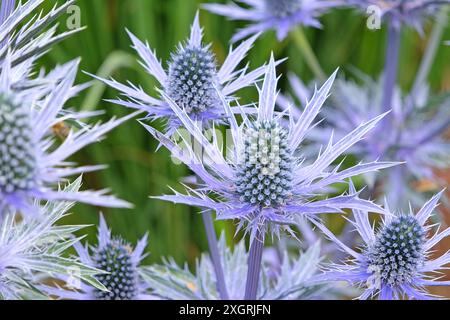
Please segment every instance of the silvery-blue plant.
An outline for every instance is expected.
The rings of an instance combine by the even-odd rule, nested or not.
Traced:
[[[76,238],[73,233],[84,228],[84,226],[72,225],[60,225],[60,220],[67,215],[74,202],[61,202],[48,202],[40,207],[37,202],[35,204],[40,214],[40,219],[18,219],[19,213],[13,210],[3,215],[0,221],[0,299],[47,299],[47,295],[40,287],[43,281],[47,281],[57,276],[65,275],[71,284],[84,281],[101,290],[106,289],[95,277],[103,272],[84,264],[74,257],[67,257],[66,251],[82,238]],[[74,193],[78,190],[82,181],[78,179],[60,192]]]
[[[227,4],[204,4],[203,7],[209,11],[229,18],[233,20],[239,20],[248,21],[250,25],[240,30],[233,36],[233,40],[237,41],[268,30],[275,30],[279,41],[283,40],[291,30],[299,25],[321,28],[321,24],[318,19],[322,15],[329,11],[332,8],[341,4],[341,1],[319,0],[238,0]]]
[[[345,281],[359,288],[363,291],[359,299],[377,298],[384,300],[407,298],[414,299],[430,299],[438,297],[427,292],[426,287],[433,286],[450,286],[450,281],[442,280],[442,271],[446,269],[450,261],[450,252],[447,252],[436,258],[432,256],[435,246],[450,235],[450,228],[442,229],[437,225],[428,223],[436,207],[442,192],[432,197],[415,215],[411,209],[406,213],[402,211],[384,215],[379,226],[375,229],[370,221],[367,210],[353,210],[353,220],[349,221],[354,225],[357,232],[364,242],[356,251],[339,240],[328,230],[319,224],[316,225],[350,257],[347,261],[331,264],[325,272],[316,279],[322,281]],[[387,203],[384,208],[389,212]]]
[[[255,81],[261,77],[264,72],[264,66],[251,71],[248,70],[248,65],[241,69],[238,68],[252,46],[257,37],[253,37],[243,42],[234,49],[230,48],[230,52],[223,64],[219,67],[215,55],[211,49],[211,45],[203,45],[203,32],[199,22],[198,12],[192,25],[190,37],[185,43],[180,44],[175,52],[173,52],[166,71],[147,43],[145,44],[130,32],[128,33],[133,43],[134,48],[142,59],[141,63],[150,76],[154,77],[158,82],[160,86],[159,90],[178,104],[193,120],[202,122],[206,127],[212,122],[223,122],[226,116],[221,105],[217,90],[228,99],[234,99],[233,95],[240,89],[253,85]],[[126,100],[120,99],[112,100],[113,103],[134,109],[145,111],[150,119],[162,119],[168,123],[167,131],[172,132],[179,127],[181,123],[164,98],[150,96],[139,87],[130,83],[127,85],[114,81],[99,78],[111,87],[119,90]]]
[[[153,294],[161,299],[174,300],[217,300],[222,299],[216,288],[216,278],[209,255],[203,254],[196,264],[195,273],[191,272],[187,266],[181,267],[172,260],[167,261],[161,265],[152,265],[143,268],[143,278],[148,284]],[[317,243],[295,258],[284,255],[282,263],[278,266],[277,270],[273,270],[271,265],[263,262],[260,286],[257,295],[259,300],[306,299],[319,296],[327,286],[309,282],[312,277],[318,273],[321,260],[320,253],[320,245]],[[225,238],[222,236],[219,242],[219,251],[223,259],[225,279],[229,294],[229,298],[233,300],[243,300],[245,291],[245,279],[247,272],[247,265],[248,255],[244,239],[236,244],[232,251],[226,244]]]
[[[12,207],[25,215],[38,215],[38,210],[33,204],[35,200],[42,200],[55,201],[62,200],[82,202],[94,205],[118,207],[129,207],[128,203],[111,196],[106,195],[106,190],[98,191],[85,191],[63,192],[57,189],[59,184],[66,182],[68,177],[99,169],[103,166],[92,166],[76,167],[73,163],[67,162],[67,158],[86,146],[96,142],[103,137],[106,133],[127,120],[134,115],[92,126],[85,126],[79,129],[71,128],[63,141],[59,142],[53,132],[54,126],[66,122],[74,121],[91,116],[92,113],[63,112],[64,104],[77,93],[79,88],[73,86],[78,67],[78,59],[60,67],[60,72],[64,71],[64,77],[52,89],[50,93],[42,95],[42,90],[38,88],[34,90],[14,90],[11,85],[10,73],[11,65],[8,56],[3,62],[0,74],[0,215]]]
[[[147,300],[153,298],[147,292],[148,285],[142,280],[140,263],[145,257],[144,251],[147,245],[147,235],[141,238],[134,248],[120,237],[112,236],[103,215],[100,215],[100,220],[98,230],[98,244],[95,246],[83,245],[79,242],[75,243],[74,247],[81,262],[85,265],[105,272],[96,276],[96,280],[104,285],[103,289],[86,282],[79,283],[77,287],[70,288],[45,286],[44,289],[46,293],[61,299],[82,300]],[[67,277],[60,277],[61,280],[67,281]]]
[[[3,61],[8,55],[11,62],[13,75],[10,78],[16,78],[23,81],[27,79],[36,60],[51,49],[52,46],[82,29],[76,29],[58,34],[56,20],[67,11],[67,8],[74,4],[75,0],[66,1],[63,5],[59,6],[55,5],[51,11],[47,13],[32,16],[32,13],[44,3],[44,0],[29,0],[25,2],[19,2],[16,7],[17,0],[2,0],[0,7],[0,65],[3,65]],[[25,86],[25,84],[18,81],[17,85]],[[27,86],[31,86],[28,82]]]
[[[196,188],[187,188],[188,193],[162,196],[157,198],[164,200],[195,206],[215,211],[219,220],[237,220],[239,229],[245,229],[250,236],[251,242],[249,275],[253,277],[247,298],[254,299],[256,293],[262,249],[266,232],[278,236],[281,230],[292,232],[290,226],[298,215],[313,219],[319,214],[341,212],[345,208],[365,208],[370,211],[383,213],[382,209],[369,201],[360,199],[356,193],[322,199],[317,197],[324,194],[329,186],[338,183],[345,183],[345,179],[361,174],[389,167],[395,164],[391,162],[378,162],[362,163],[341,171],[340,166],[330,167],[336,158],[361,140],[385,115],[380,115],[360,125],[346,136],[336,142],[331,136],[324,150],[308,163],[301,153],[301,144],[311,127],[323,104],[328,97],[336,73],[331,76],[321,89],[316,91],[299,119],[295,120],[290,113],[279,114],[274,111],[277,94],[277,78],[273,56],[266,72],[264,83],[259,92],[259,103],[254,115],[242,115],[243,121],[240,126],[227,101],[221,96],[222,102],[229,118],[231,142],[227,140],[227,157],[223,154],[221,145],[216,132],[203,132],[201,125],[195,122],[169,97],[164,95],[175,114],[176,113],[193,140],[203,148],[200,154],[194,145],[188,145],[183,149],[164,134],[145,124],[146,129],[199,177],[199,182]]]

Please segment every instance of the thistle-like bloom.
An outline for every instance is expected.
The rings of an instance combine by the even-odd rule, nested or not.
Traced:
[[[289,31],[299,25],[309,26],[317,28],[322,27],[318,19],[321,15],[325,14],[330,8],[338,6],[341,1],[319,0],[236,0],[249,7],[242,7],[236,3],[232,2],[228,4],[204,4],[204,8],[216,14],[222,15],[234,20],[247,20],[252,24],[242,29],[234,35],[233,41],[237,41],[252,35],[272,29],[276,31],[278,40],[283,40],[287,35]]]
[[[216,278],[209,255],[204,254],[196,264],[196,271],[194,275],[186,266],[181,268],[172,259],[162,265],[154,265],[143,268],[142,277],[148,284],[154,295],[162,299],[175,300],[221,300],[216,288]],[[258,300],[306,299],[319,296],[326,286],[308,282],[312,277],[318,273],[319,267],[321,261],[319,244],[317,243],[294,259],[285,255],[277,271],[273,271],[270,263],[263,263],[262,278],[258,292]],[[242,279],[246,278],[248,254],[244,240],[235,245],[233,252],[226,244],[225,238],[222,236],[219,242],[219,251],[223,259],[225,280],[231,300],[240,300],[244,299],[245,283]]]
[[[75,113],[63,112],[63,107],[67,100],[77,93],[78,87],[73,87],[78,65],[78,61],[71,62],[61,67],[59,71],[66,76],[53,88],[51,93],[43,97],[41,89],[21,91],[12,90],[9,76],[10,62],[8,58],[4,61],[0,74],[0,215],[8,208],[14,208],[24,214],[33,214],[38,213],[33,200],[62,200],[82,202],[94,205],[105,206],[129,207],[128,203],[106,195],[106,191],[62,192],[54,189],[68,177],[102,168],[100,166],[74,167],[72,163],[67,162],[67,158],[89,144],[96,142],[105,134],[131,117],[127,117],[91,127],[86,126],[78,130],[70,130],[63,142],[58,143],[52,130],[56,124],[73,121],[93,115],[89,113]]]
[[[147,234],[139,241],[134,249],[120,237],[112,237],[104,219],[101,214],[98,230],[98,245],[94,247],[84,246],[78,242],[74,246],[82,263],[93,268],[106,272],[95,277],[107,290],[102,290],[87,283],[79,283],[79,288],[71,288],[77,290],[70,290],[63,288],[49,287],[45,287],[47,293],[63,299],[82,300],[140,300],[153,298],[146,293],[147,285],[142,280],[140,274],[140,263],[145,256],[144,251],[147,244]],[[62,277],[63,281],[67,279]]]
[[[10,77],[14,86],[30,87],[30,85],[28,77],[35,61],[44,54],[54,45],[80,30],[76,29],[59,34],[56,33],[57,24],[52,25],[58,17],[65,13],[68,7],[74,4],[74,0],[67,1],[59,7],[55,6],[51,11],[44,15],[41,14],[37,17],[29,17],[45,0],[29,0],[24,3],[19,3],[16,8],[16,0],[2,0],[0,7],[0,68],[3,68],[3,62],[8,55],[11,62],[12,68]],[[22,82],[27,80],[27,84]]]
[[[317,225],[352,258],[348,263],[331,265],[329,270],[317,278],[323,281],[346,281],[365,290],[359,299],[365,299],[376,297],[385,300],[405,298],[416,299],[429,299],[435,297],[426,292],[425,286],[445,286],[450,285],[450,281],[440,281],[441,273],[450,262],[450,251],[437,258],[432,259],[433,248],[442,240],[450,235],[450,227],[440,232],[432,232],[434,225],[427,224],[438,202],[441,192],[428,201],[415,215],[412,211],[395,215],[386,215],[376,232],[369,221],[368,214],[365,210],[353,210],[354,218],[353,224],[364,242],[360,252],[355,251],[340,241],[330,232],[321,226]]]
[[[73,283],[83,280],[100,290],[104,288],[95,277],[102,271],[83,264],[77,259],[73,257],[65,257],[65,251],[80,239],[71,235],[85,226],[70,225],[64,226],[55,225],[65,216],[74,203],[66,202],[50,202],[39,208],[41,219],[18,219],[15,211],[4,215],[0,223],[0,299],[47,299],[46,293],[38,289],[43,280],[59,275],[64,275]],[[82,180],[78,179],[61,192],[76,192],[80,186]]]
[[[221,99],[230,121],[231,141],[227,141],[227,157],[224,156],[216,133],[212,133],[212,143],[208,138],[211,132],[202,132],[201,126],[193,121],[170,97],[165,96],[171,107],[195,141],[196,146],[187,145],[184,151],[164,135],[149,126],[145,126],[147,130],[195,173],[201,181],[197,189],[191,189],[187,195],[178,194],[159,197],[160,199],[215,210],[218,214],[218,219],[238,219],[240,228],[247,225],[253,241],[259,230],[263,236],[269,225],[275,234],[279,234],[280,226],[292,224],[294,216],[303,215],[310,217],[322,213],[341,212],[343,208],[364,208],[378,212],[382,212],[381,208],[368,201],[360,199],[356,193],[319,200],[314,197],[324,193],[325,189],[332,184],[345,182],[346,178],[392,166],[394,163],[380,162],[361,164],[339,171],[339,167],[328,169],[335,159],[363,138],[385,115],[379,116],[361,125],[338,142],[334,142],[332,136],[324,151],[309,165],[302,156],[301,144],[328,95],[335,77],[335,73],[314,95],[302,115],[296,122],[290,113],[286,122],[283,114],[275,114],[274,110],[277,93],[277,80],[274,61],[272,56],[260,94],[259,105],[256,111],[258,117],[252,118],[243,114],[244,122],[239,126],[226,100]],[[203,147],[201,154],[197,154],[198,145]]]
[[[248,65],[242,69],[236,69],[256,40],[256,36],[244,42],[229,53],[222,66],[218,69],[216,58],[209,45],[202,45],[203,32],[199,23],[198,13],[193,23],[190,37],[185,44],[180,44],[177,51],[173,53],[166,72],[148,45],[143,43],[130,32],[128,32],[135,49],[142,59],[142,64],[148,73],[158,81],[161,86],[160,91],[178,104],[193,120],[202,122],[206,126],[212,121],[222,121],[225,115],[216,89],[228,99],[233,99],[232,95],[240,89],[253,84],[264,72],[264,66],[247,73]],[[168,121],[168,131],[171,132],[180,126],[180,121],[164,99],[151,97],[140,88],[131,84],[127,86],[112,80],[98,79],[118,90],[126,97],[127,101],[121,99],[111,101],[117,104],[147,112],[150,119],[163,119]]]
[[[407,0],[409,1],[401,0],[347,0],[347,4],[360,8],[365,14],[369,8],[377,8],[374,12],[380,14],[380,18],[389,19],[393,22],[395,26],[399,27],[403,24],[405,24],[413,27],[419,31],[422,31],[423,18],[435,16],[441,6],[446,4],[450,4],[450,0]]]
[[[388,199],[388,202],[397,207],[408,207],[404,200],[409,198],[415,206],[424,202],[419,191],[428,191],[419,185],[433,185],[434,190],[444,183],[435,173],[433,169],[446,169],[450,161],[450,144],[443,136],[450,123],[450,114],[448,110],[450,105],[450,99],[444,96],[435,98],[429,97],[427,86],[421,86],[413,95],[402,96],[400,89],[395,90],[392,105],[393,112],[388,116],[384,122],[383,130],[378,130],[368,135],[364,140],[349,151],[365,161],[381,160],[407,162],[403,165],[390,169],[388,173],[375,176],[366,174],[367,182],[372,186],[377,186]],[[320,145],[325,142],[331,131],[339,138],[344,136],[348,130],[356,124],[369,119],[383,111],[382,100],[383,85],[382,81],[376,82],[365,76],[365,84],[359,85],[350,81],[338,80],[332,107],[325,110],[327,123],[323,127],[319,127],[312,136]],[[293,76],[291,83],[298,100],[304,101],[309,89],[303,85],[299,79]],[[292,101],[282,96],[278,101],[279,105],[286,108],[292,105]],[[420,184],[419,181],[427,181],[432,183]],[[297,117],[301,113],[297,110]]]

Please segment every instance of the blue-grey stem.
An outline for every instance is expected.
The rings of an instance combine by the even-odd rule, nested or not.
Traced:
[[[250,249],[248,260],[248,267],[246,285],[244,300],[256,300],[260,277],[262,260],[262,255],[264,244],[260,232],[257,232],[256,236],[253,240],[251,244]]]
[[[436,23],[432,31],[425,53],[423,57],[418,71],[410,94],[404,115],[406,116],[413,110],[416,97],[416,94],[420,91],[420,87],[425,84],[429,73],[433,63],[438,49],[441,44],[442,35],[444,30],[447,25],[448,17],[448,7],[444,6],[440,11],[438,17],[437,15]]]
[[[391,22],[388,27],[388,35],[387,39],[385,60],[384,79],[383,94],[382,107],[386,112],[392,108],[392,100],[394,92],[397,79],[398,69],[399,56],[400,40],[401,40],[400,33],[401,33],[400,26],[396,26]]]
[[[203,212],[202,217],[205,228],[208,243],[212,262],[216,276],[217,285],[217,289],[222,300],[229,300],[228,292],[226,286],[222,263],[218,247],[218,243],[211,212]]]

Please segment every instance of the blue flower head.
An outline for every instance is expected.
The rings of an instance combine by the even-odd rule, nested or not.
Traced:
[[[230,49],[230,53],[220,68],[210,45],[202,45],[203,32],[199,23],[199,17],[197,13],[192,26],[190,38],[184,43],[179,45],[176,51],[172,53],[166,72],[148,45],[143,43],[130,32],[128,33],[138,54],[143,59],[141,63],[149,74],[159,82],[161,92],[175,102],[195,121],[200,121],[207,127],[211,121],[223,121],[225,116],[217,91],[228,99],[233,99],[232,95],[240,89],[253,84],[264,72],[264,66],[248,73],[248,65],[242,69],[236,69],[256,40],[256,36],[242,43],[234,49]],[[163,99],[151,97],[140,88],[132,84],[124,85],[112,80],[99,79],[108,85],[120,91],[127,99],[126,101],[120,99],[111,101],[117,104],[147,112],[150,119],[163,119],[168,121],[168,131],[172,132],[182,124],[178,119],[167,102]]]
[[[237,41],[252,35],[272,29],[276,30],[278,40],[284,39],[287,35],[289,31],[298,25],[311,26],[319,29],[321,25],[318,19],[321,15],[327,12],[330,8],[338,6],[341,1],[313,0],[239,0],[245,7],[233,2],[226,4],[205,4],[204,8],[214,13],[225,16],[234,20],[247,20],[252,24],[242,29],[234,35],[233,40]]]
[[[101,214],[98,230],[98,245],[94,247],[84,246],[78,242],[74,246],[82,263],[95,269],[104,271],[104,273],[97,275],[96,278],[105,287],[103,289],[95,287],[88,283],[80,283],[76,290],[69,290],[64,288],[46,287],[46,291],[50,294],[64,299],[83,300],[132,300],[149,299],[152,297],[146,294],[147,286],[142,280],[139,273],[140,263],[145,256],[144,251],[147,244],[147,234],[139,241],[134,249],[120,237],[112,237],[104,219]]]
[[[359,299],[365,299],[376,297],[385,300],[405,298],[416,299],[429,299],[434,297],[426,291],[425,286],[435,286],[450,285],[450,281],[440,281],[440,271],[446,268],[450,261],[450,253],[448,252],[437,258],[430,258],[434,247],[442,240],[450,235],[450,228],[435,233],[431,230],[436,226],[427,224],[442,192],[430,199],[415,215],[411,210],[407,213],[385,215],[379,228],[375,231],[369,221],[368,214],[366,210],[353,210],[354,220],[351,221],[364,242],[364,244],[358,253],[339,240],[322,226],[318,225],[344,252],[351,256],[351,260],[345,264],[336,264],[330,265],[329,270],[317,277],[322,281],[345,281],[364,290]]]
[[[61,200],[85,202],[94,205],[106,206],[129,207],[128,203],[106,195],[106,191],[63,192],[56,190],[59,184],[64,183],[68,177],[102,168],[100,166],[74,167],[72,163],[68,163],[66,159],[87,145],[96,142],[106,133],[131,117],[126,117],[119,120],[112,120],[104,125],[85,126],[78,130],[70,130],[63,142],[59,143],[52,131],[54,126],[65,121],[74,121],[91,116],[93,113],[82,113],[64,112],[63,107],[67,100],[73,97],[83,87],[73,86],[78,66],[78,61],[71,62],[58,68],[57,74],[65,75],[44,90],[38,87],[30,90],[13,90],[10,76],[10,60],[7,56],[0,71],[0,215],[10,209],[17,210],[26,215],[37,213],[37,209],[33,204],[35,200],[43,200],[54,201]]]
[[[165,96],[171,107],[192,137],[203,149],[200,156],[193,146],[187,146],[188,150],[183,150],[166,136],[146,125],[147,130],[195,173],[201,181],[197,189],[191,189],[187,195],[180,194],[163,196],[160,199],[211,209],[218,213],[218,219],[238,219],[240,229],[246,225],[253,239],[259,230],[264,234],[268,227],[277,235],[282,227],[289,229],[288,225],[292,224],[294,216],[303,215],[310,217],[320,213],[341,212],[343,208],[363,207],[378,212],[383,212],[379,207],[359,198],[357,193],[319,200],[314,197],[323,194],[330,184],[345,182],[345,179],[359,174],[393,166],[390,162],[374,162],[358,165],[339,172],[339,166],[333,169],[328,169],[336,158],[363,138],[384,116],[379,116],[361,125],[337,142],[331,137],[325,150],[318,155],[311,163],[307,163],[308,159],[304,159],[301,150],[301,144],[328,95],[336,74],[333,74],[320,90],[316,91],[302,115],[297,121],[289,114],[276,114],[274,110],[277,93],[277,78],[275,72],[275,63],[273,57],[266,72],[264,83],[260,92],[259,106],[255,111],[256,117],[243,115],[244,121],[239,125],[229,105],[222,97],[221,99],[230,121],[230,134],[232,141],[228,146],[229,153],[224,157],[217,136],[212,133],[212,142],[202,130],[201,126],[193,121],[170,97]]]

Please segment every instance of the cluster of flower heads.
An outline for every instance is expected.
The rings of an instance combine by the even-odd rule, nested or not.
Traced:
[[[57,225],[76,201],[102,206],[129,207],[128,203],[107,195],[105,191],[80,191],[81,177],[61,189],[69,177],[102,168],[98,166],[76,167],[66,159],[84,147],[99,140],[108,132],[137,114],[91,126],[82,121],[97,114],[64,110],[65,104],[87,86],[74,84],[78,60],[57,67],[47,74],[32,75],[33,63],[53,45],[74,32],[57,35],[53,22],[73,1],[69,1],[37,19],[26,19],[44,0],[32,0],[16,5],[15,0],[1,0],[0,12],[0,299],[54,298],[84,300],[183,299],[308,299],[338,296],[349,290],[332,284],[336,281],[346,281],[359,291],[359,298],[402,299],[427,299],[436,297],[426,291],[427,286],[450,285],[439,276],[450,262],[449,251],[437,258],[432,254],[435,246],[450,234],[450,230],[428,223],[442,193],[435,195],[414,214],[413,208],[406,213],[398,202],[408,195],[411,173],[420,178],[434,178],[433,169],[448,164],[449,144],[441,135],[448,124],[447,99],[441,100],[432,120],[428,116],[429,99],[419,91],[402,99],[400,90],[394,91],[389,108],[385,105],[384,85],[370,82],[364,87],[336,79],[337,70],[319,88],[308,89],[294,76],[290,81],[302,105],[299,109],[289,97],[278,95],[276,65],[273,55],[268,64],[251,71],[240,65],[260,33],[268,29],[276,29],[279,40],[298,25],[320,27],[318,17],[336,6],[378,4],[394,23],[407,23],[448,1],[398,1],[240,0],[244,6],[211,4],[205,5],[208,10],[235,19],[253,21],[252,25],[239,31],[234,38],[235,42],[254,34],[233,49],[220,67],[211,46],[203,44],[198,13],[192,26],[190,38],[173,53],[165,70],[149,46],[128,32],[145,70],[160,83],[159,97],[152,97],[138,86],[96,77],[125,96],[111,102],[148,113],[141,123],[147,131],[196,175],[186,186],[186,192],[161,196],[157,199],[203,208],[205,216],[216,214],[217,220],[234,220],[250,241],[249,251],[244,238],[231,251],[223,237],[216,241],[213,225],[204,220],[211,253],[198,259],[194,273],[170,260],[161,265],[141,266],[147,242],[147,234],[133,247],[119,236],[113,236],[101,214],[98,229],[98,242],[95,246],[83,245],[74,234],[85,226]],[[381,169],[390,169],[383,195],[389,200],[382,207],[367,199],[353,185],[352,178],[362,175],[376,177]],[[343,214],[350,210],[349,226],[356,230],[363,243],[355,249],[350,230],[341,237],[328,230],[323,214]],[[282,245],[275,249],[263,247],[268,234],[281,243],[284,237],[283,231],[308,241],[310,247],[292,258]],[[347,259],[325,264],[323,254],[330,249],[318,241],[316,229],[333,244],[332,249],[339,248]],[[258,88],[259,102],[241,107],[236,96],[239,90],[251,86]],[[52,127],[64,122],[77,123],[59,142],[54,136]],[[218,124],[226,126],[230,133],[225,147],[215,129]],[[362,162],[349,166],[338,160],[345,154],[355,154]],[[167,126],[162,133],[149,125],[147,120],[165,119]],[[66,257],[65,252],[72,246],[78,255]],[[373,213],[381,215],[378,228],[373,222]],[[427,118],[428,129],[417,131]],[[322,110],[326,122],[316,120]],[[388,202],[400,209],[391,211]],[[342,186],[349,191],[334,192]],[[182,137],[182,146],[173,136]],[[332,107],[323,107],[328,100]]]

